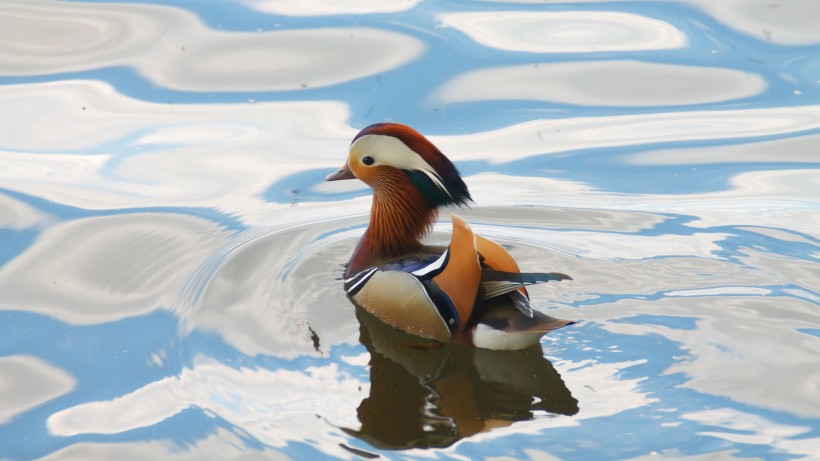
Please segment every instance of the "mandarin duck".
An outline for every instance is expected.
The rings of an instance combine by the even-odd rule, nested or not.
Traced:
[[[554,318],[531,308],[525,286],[548,281],[572,280],[569,276],[559,273],[521,273],[513,257],[497,243],[474,234],[465,221],[452,213],[453,230],[449,247],[423,245],[419,240],[432,229],[439,207],[451,205],[464,206],[473,199],[454,164],[424,136],[408,126],[396,123],[378,123],[362,129],[352,140],[347,161],[338,171],[327,176],[328,181],[358,178],[373,189],[373,198],[369,225],[357,245],[344,270],[344,289],[353,302],[388,325],[418,336],[444,342],[450,341],[467,343],[482,348],[502,350],[524,349],[540,343],[540,338],[550,331],[575,322]]]

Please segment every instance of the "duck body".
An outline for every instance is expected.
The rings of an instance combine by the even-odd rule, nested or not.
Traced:
[[[525,286],[538,283],[571,279],[562,273],[521,273],[514,259],[497,243],[474,234],[465,221],[455,214],[452,215],[453,231],[449,247],[424,246],[419,240],[432,228],[439,207],[449,205],[466,205],[472,198],[454,165],[425,137],[407,126],[394,123],[379,123],[365,128],[354,138],[346,164],[335,173],[328,176],[327,180],[360,179],[373,188],[374,196],[369,225],[346,266],[344,287],[351,300],[385,323],[407,332],[429,339],[462,342],[489,349],[522,349],[538,344],[544,333],[575,322],[550,317],[531,308]]]

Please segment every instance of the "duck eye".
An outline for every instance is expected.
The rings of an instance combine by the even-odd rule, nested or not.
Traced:
[[[363,164],[369,166],[374,164],[374,160],[373,157],[369,156],[364,156],[361,160]]]

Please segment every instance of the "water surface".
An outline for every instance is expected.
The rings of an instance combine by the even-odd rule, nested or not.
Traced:
[[[640,1],[354,1],[343,7],[330,1],[108,2],[6,0],[0,7],[0,392],[0,459],[405,459],[818,459],[820,450],[820,37],[814,0]],[[349,304],[340,286],[342,267],[367,223],[370,195],[361,182],[325,183],[322,178],[343,163],[349,142],[359,128],[384,119],[404,122],[427,134],[459,167],[477,203],[460,211],[476,231],[505,245],[525,270],[568,272],[574,282],[530,289],[535,306],[550,314],[582,321],[545,337],[539,350],[500,352],[431,344],[386,328]],[[429,241],[446,243],[451,226],[445,210]]]

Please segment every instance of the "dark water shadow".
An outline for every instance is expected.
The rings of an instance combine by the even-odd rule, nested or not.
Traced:
[[[357,410],[361,426],[359,430],[344,429],[348,433],[378,448],[396,450],[419,448],[447,447],[463,438],[539,416],[575,415],[578,411],[578,402],[571,394],[558,373],[544,356],[540,346],[520,351],[494,351],[457,344],[441,344],[404,333],[384,324],[357,306],[357,316],[360,322],[360,340],[370,353],[370,395],[362,401]]]

